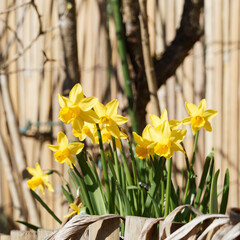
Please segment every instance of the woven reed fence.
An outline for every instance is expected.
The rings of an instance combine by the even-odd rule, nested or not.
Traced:
[[[0,47],[1,53],[7,53],[6,58],[10,61],[20,54],[22,56],[10,63],[6,71],[7,81],[1,81],[0,105],[0,213],[7,227],[11,228],[11,220],[21,219],[21,212],[26,213],[27,219],[34,224],[55,229],[60,226],[51,219],[44,209],[36,207],[26,188],[26,178],[21,179],[25,166],[34,166],[37,161],[46,169],[55,169],[62,173],[67,173],[67,167],[55,162],[51,153],[47,148],[47,144],[56,137],[58,131],[64,129],[57,118],[59,109],[57,101],[57,95],[62,89],[62,81],[61,74],[64,70],[60,53],[60,34],[58,30],[57,1],[36,1],[37,8],[41,17],[43,28],[50,31],[33,41],[38,33],[39,20],[35,9],[27,5],[18,8],[13,11],[5,11],[13,6],[23,5],[28,1],[20,0],[13,1],[4,0],[0,2]],[[206,155],[214,146],[216,167],[221,169],[220,174],[222,178],[227,166],[230,172],[230,197],[229,206],[240,206],[239,149],[240,143],[239,134],[240,130],[239,91],[239,48],[240,36],[239,32],[240,4],[239,0],[206,0],[202,18],[205,30],[204,37],[194,47],[184,62],[177,70],[176,74],[168,79],[167,83],[159,89],[158,94],[161,110],[167,108],[170,119],[182,119],[186,114],[183,102],[188,101],[198,104],[201,98],[206,97],[209,108],[217,109],[219,113],[213,123],[213,132],[209,134],[201,132],[199,139],[199,146],[196,161],[196,169],[201,170]],[[86,96],[97,96],[101,102],[107,94],[111,99],[118,98],[122,109],[126,106],[126,100],[124,94],[118,89],[123,89],[121,63],[117,53],[115,29],[111,19],[109,29],[110,42],[112,50],[112,68],[114,73],[108,82],[106,27],[103,23],[104,17],[104,1],[96,0],[77,0],[78,57],[81,74],[81,82]],[[173,40],[176,29],[179,25],[183,6],[183,0],[148,0],[148,6],[150,42],[152,55],[160,55],[164,50],[165,46]],[[51,181],[55,189],[55,194],[46,193],[44,199],[60,218],[68,212],[61,190],[61,181],[58,176],[52,176]],[[184,167],[183,157],[178,153],[174,161],[175,181],[179,182],[181,178],[181,171]],[[186,150],[190,153],[193,146],[193,136],[187,135],[185,141]],[[22,55],[23,49],[30,45],[32,46]],[[12,178],[8,175],[8,171],[14,172]],[[147,112],[151,112],[150,104]]]

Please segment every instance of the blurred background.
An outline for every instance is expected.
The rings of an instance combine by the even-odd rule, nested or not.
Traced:
[[[200,131],[198,149],[195,169],[200,173],[206,156],[214,146],[216,169],[220,168],[219,188],[221,188],[226,167],[230,172],[230,192],[229,207],[240,207],[239,148],[239,113],[239,78],[240,0],[195,0],[148,0],[146,7],[147,13],[145,38],[141,35],[139,17],[139,1],[123,0],[48,0],[44,1],[10,0],[1,0],[0,5],[0,211],[0,232],[8,232],[11,228],[21,228],[14,220],[22,220],[51,229],[60,227],[49,214],[34,201],[27,187],[26,181],[29,177],[26,173],[26,166],[34,167],[38,161],[44,170],[55,169],[67,176],[67,166],[58,164],[46,144],[56,143],[57,132],[66,131],[71,139],[72,134],[58,119],[59,107],[57,93],[68,96],[69,91],[74,84],[80,82],[85,96],[96,96],[103,104],[115,98],[119,99],[121,114],[128,116],[129,103],[125,93],[124,76],[122,65],[126,64],[121,57],[117,38],[122,38],[125,48],[126,58],[134,100],[133,109],[138,117],[138,129],[140,133],[148,121],[148,113],[156,113],[156,107],[150,99],[146,78],[146,69],[143,58],[142,43],[146,44],[149,40],[151,59],[156,80],[156,89],[160,110],[168,109],[169,119],[181,120],[188,115],[183,104],[187,101],[198,104],[202,98],[207,98],[207,108],[219,110],[219,114],[212,120],[213,133]],[[61,189],[62,180],[56,175],[51,175],[51,182],[55,190],[54,194],[46,191],[43,199],[61,220],[68,210]],[[175,182],[182,183],[181,171],[186,167],[182,154],[176,154],[173,159]],[[190,157],[193,146],[193,138],[190,128],[184,141],[187,152]],[[121,15],[123,21],[122,30],[114,23],[114,6],[119,3],[116,8]]]

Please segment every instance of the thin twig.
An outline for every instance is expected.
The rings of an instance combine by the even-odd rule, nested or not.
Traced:
[[[32,4],[32,1],[31,1],[17,5],[13,7],[11,7],[3,11],[0,11],[0,15],[7,14],[11,12],[12,11],[14,11],[18,9],[19,8],[24,7],[28,5]]]

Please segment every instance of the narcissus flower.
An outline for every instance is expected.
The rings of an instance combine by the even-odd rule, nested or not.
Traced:
[[[82,204],[78,205],[77,205],[73,203],[71,203],[70,206],[71,207],[73,211],[69,214],[63,217],[70,217],[74,215],[75,214],[80,214],[80,210],[83,208]]]
[[[104,127],[104,128],[101,129],[102,142],[105,143],[105,142],[110,143],[112,140],[112,135],[108,130],[108,129]],[[115,138],[116,147],[120,149],[121,151],[121,147],[122,148],[120,139],[127,139],[127,135],[121,131],[120,132],[119,138]],[[99,141],[97,133],[97,131],[95,134],[96,141],[99,145]]]
[[[78,121],[80,126],[83,127],[84,123],[84,122],[95,123],[99,120],[96,114],[92,109],[94,105],[95,105],[97,101],[97,97],[84,97],[81,85],[80,84],[76,84],[71,90],[69,95],[69,99],[65,97],[58,94],[59,103],[61,107],[61,109],[59,113],[59,119],[65,123],[67,124],[71,123],[75,121]]]
[[[62,164],[62,163],[66,162],[72,169],[74,167],[71,165],[75,165],[75,158],[71,155],[76,155],[80,153],[82,150],[84,146],[84,144],[79,142],[75,142],[69,143],[68,142],[67,136],[62,132],[59,132],[58,134],[57,141],[59,145],[48,145],[49,148],[54,152],[55,152],[54,156],[57,161]]]
[[[153,156],[154,151],[153,147],[149,147],[153,142],[151,139],[150,133],[149,132],[149,128],[151,128],[150,124],[149,126],[148,124],[144,129],[142,133],[142,136],[138,135],[137,133],[133,132],[133,136],[136,143],[137,144],[135,150],[136,154],[138,158],[143,159],[151,156],[152,154]]]
[[[176,129],[180,126],[182,122],[177,120],[172,120],[168,121],[168,116],[167,110],[166,109],[164,110],[163,111],[160,117],[160,118],[153,114],[150,114],[149,119],[150,117],[150,121],[154,128],[155,128],[159,129],[161,125],[164,121],[167,121],[169,122],[170,129]]]
[[[154,147],[154,153],[160,156],[162,156],[166,158],[171,158],[174,152],[176,151],[180,151],[185,152],[180,144],[185,136],[187,131],[186,129],[176,129],[172,130],[171,131],[170,126],[168,121],[165,121],[161,124],[159,129],[153,128],[155,127],[149,128],[149,131],[151,135],[152,140],[154,143],[149,145],[150,148]]]
[[[218,111],[210,109],[208,110],[206,110],[206,106],[207,104],[205,99],[202,99],[198,107],[196,105],[186,101],[185,106],[190,116],[182,120],[182,123],[186,125],[189,124],[191,124],[191,126],[193,134],[194,135],[198,132],[201,127],[204,127],[204,129],[211,132],[212,130],[211,124],[210,124],[209,120],[216,116],[218,112]]]
[[[49,191],[54,192],[54,190],[49,181],[49,177],[47,173],[44,174],[42,171],[40,166],[39,163],[36,163],[35,168],[27,167],[27,171],[32,175],[34,176],[29,180],[27,182],[29,189],[35,190],[38,186],[40,191],[43,194],[45,194],[44,187],[46,186]]]
[[[108,103],[104,106],[102,103],[98,102],[96,104],[94,107],[94,109],[100,120],[99,121],[99,125],[101,130],[103,127],[107,127],[106,128],[111,134],[113,136],[116,138],[120,138],[120,131],[118,127],[118,125],[121,125],[127,122],[128,120],[127,118],[122,116],[118,114],[117,113],[119,103],[117,99],[115,99]]]
[[[79,138],[80,141],[84,141],[86,137],[89,137],[91,140],[93,145],[94,143],[95,145],[95,133],[97,133],[97,131],[96,124],[93,124],[85,122],[83,126],[79,125],[79,122],[77,121],[75,121],[72,126],[73,128],[73,130],[72,131],[74,136]]]

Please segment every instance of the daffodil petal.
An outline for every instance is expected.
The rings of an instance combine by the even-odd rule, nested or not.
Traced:
[[[182,121],[175,120],[171,120],[169,121],[170,129],[174,130],[172,129],[177,129],[182,123]]]
[[[106,109],[106,115],[111,116],[117,114],[118,107],[119,103],[117,99],[112,100],[111,102],[107,103],[105,107]]]
[[[97,102],[98,101],[96,97],[87,97],[83,99],[82,99],[80,103],[79,102],[79,106],[83,112],[84,110],[85,112],[91,110]]]
[[[160,127],[160,131],[161,131],[163,136],[166,137],[170,137],[171,133],[170,127],[168,121],[164,121],[161,128]]]
[[[68,139],[66,135],[62,132],[59,132],[57,138],[57,142],[59,143],[60,149],[63,149],[67,147],[68,143]]]
[[[185,106],[187,110],[189,115],[193,116],[194,115],[198,112],[198,108],[195,104],[188,102],[187,103],[186,101]]]
[[[202,99],[199,104],[198,108],[198,112],[202,114],[205,112],[206,108],[206,104],[207,104],[205,99]]]
[[[48,146],[47,144],[48,148],[54,152],[55,152],[59,150],[59,145],[52,145],[48,144]]]
[[[218,111],[210,109],[208,110],[206,110],[203,114],[203,116],[206,120],[210,120],[218,114]]]
[[[162,122],[160,118],[153,114],[149,114],[151,115],[149,116],[151,124],[155,127],[158,127]]]
[[[102,103],[98,102],[97,102],[94,107],[94,109],[99,118],[105,115],[106,114],[105,107]]]
[[[192,117],[187,117],[186,119],[185,117],[182,121],[182,124],[187,125],[192,123]]]
[[[82,143],[77,142],[73,142],[68,145],[68,149],[70,150],[71,154],[75,155],[79,154],[82,150],[84,146],[84,144]]]
[[[199,128],[193,126],[193,125],[191,126],[192,130],[194,136],[199,130]]]
[[[70,107],[72,104],[72,102],[67,98],[59,94],[58,93],[58,98],[59,104],[61,108],[66,107]]]
[[[212,131],[212,129],[211,125],[209,121],[205,121],[205,123],[203,127],[204,127],[204,129],[210,132]]]
[[[75,85],[74,86],[71,90],[69,94],[69,99],[75,104],[77,104],[84,98],[82,88],[80,84],[79,83]]]
[[[137,144],[141,144],[143,142],[142,137],[135,132],[133,132],[133,136],[135,141]]]
[[[26,168],[29,173],[34,176],[37,175],[37,170],[34,168],[28,167]]]
[[[99,119],[97,115],[93,110],[90,110],[86,112],[81,112],[81,119],[86,122],[91,123],[96,123],[100,120]]]
[[[116,138],[119,138],[120,136],[120,131],[118,127],[116,126],[118,125],[112,124],[111,126],[107,126],[106,128],[110,134]]]
[[[184,138],[187,132],[187,130],[185,129],[174,129],[176,130],[172,130],[171,136],[170,138],[172,142],[174,142],[178,143],[182,141],[183,141]]]
[[[114,122],[118,125],[121,125],[127,122],[128,120],[129,119],[125,117],[117,114],[116,114],[111,117]]]

